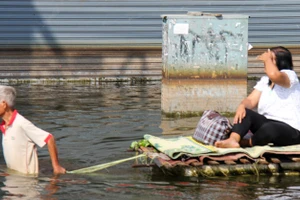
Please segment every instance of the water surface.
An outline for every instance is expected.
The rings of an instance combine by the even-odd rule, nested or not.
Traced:
[[[74,83],[36,84],[15,84],[18,93],[17,108],[19,112],[38,126],[52,133],[56,138],[61,164],[68,170],[72,170],[131,157],[135,154],[127,150],[132,141],[142,139],[144,134],[150,134],[158,136],[171,136],[192,134],[200,117],[180,119],[170,119],[161,115],[161,87],[160,82],[149,82],[144,84],[114,83],[105,83],[99,84],[95,83],[79,84]],[[247,176],[204,178],[171,177],[150,168],[131,168],[135,161],[130,161],[90,174],[81,175],[75,174],[69,174],[53,177],[47,148],[41,148],[39,152],[41,174],[37,177],[24,177],[12,173],[6,174],[3,156],[0,157],[1,172],[0,176],[1,188],[0,198],[5,199],[122,199],[260,199],[297,199],[300,194],[300,180],[298,176]],[[249,88],[254,84],[250,81]]]

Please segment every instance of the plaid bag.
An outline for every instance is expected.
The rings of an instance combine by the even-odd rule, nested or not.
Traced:
[[[205,112],[204,110],[202,117],[201,117],[193,136],[194,139],[202,143],[209,145],[214,145],[215,142],[221,140],[227,139],[231,130],[232,126],[227,118],[223,116],[219,113],[215,111],[211,110],[206,110]]]

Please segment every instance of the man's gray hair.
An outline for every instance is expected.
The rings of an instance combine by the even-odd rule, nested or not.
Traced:
[[[15,104],[16,94],[17,96],[16,90],[12,87],[10,86],[0,85],[0,101],[5,101],[8,105],[10,108],[14,108]]]

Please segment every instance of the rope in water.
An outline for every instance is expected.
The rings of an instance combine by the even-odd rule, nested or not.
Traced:
[[[128,158],[119,160],[107,163],[97,165],[88,167],[75,170],[69,171],[66,172],[70,174],[75,174],[90,173],[104,169],[118,164],[124,162],[146,156],[145,154],[141,154]]]

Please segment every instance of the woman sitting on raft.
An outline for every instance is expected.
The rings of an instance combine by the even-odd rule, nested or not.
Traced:
[[[275,146],[282,146],[300,144],[300,86],[298,78],[296,74],[293,70],[292,56],[289,50],[283,47],[279,46],[270,49],[266,52],[257,57],[264,63],[264,68],[267,76],[264,76],[258,81],[250,95],[244,99],[238,107],[233,122],[233,128],[229,138],[215,143],[215,147],[226,148],[237,148],[241,146],[251,146],[272,144]],[[253,133],[253,136],[247,140],[243,139],[249,130]],[[257,108],[258,113],[251,109]]]

